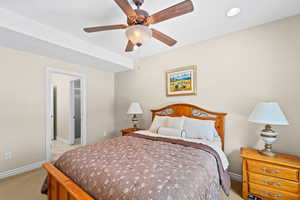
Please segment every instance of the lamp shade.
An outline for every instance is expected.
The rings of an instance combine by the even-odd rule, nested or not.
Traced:
[[[126,30],[126,35],[128,39],[129,40],[134,44],[143,44],[144,42],[145,41],[152,37],[152,32],[147,26],[139,25],[132,25],[134,26],[129,26]]]
[[[288,122],[278,103],[270,102],[260,102],[262,103],[258,103],[253,111],[249,117],[248,121],[256,123],[274,125],[288,125]]]
[[[128,110],[127,114],[143,114],[143,111],[139,103],[135,102],[131,103],[131,104]]]

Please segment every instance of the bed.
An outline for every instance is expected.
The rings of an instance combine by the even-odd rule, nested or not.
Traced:
[[[194,105],[186,104],[174,104],[155,110],[151,110],[153,119],[157,116],[179,117],[183,116],[194,119],[201,120],[209,120],[215,122],[215,128],[220,139],[219,150],[216,146],[195,140],[166,137],[147,132],[134,133],[95,144],[68,151],[53,164],[49,163],[42,165],[48,171],[47,182],[42,189],[47,192],[49,200],[88,200],[117,199],[121,200],[132,199],[154,199],[170,200],[199,199],[214,200],[219,199],[219,191],[221,186],[227,195],[230,187],[230,180],[223,160],[225,154],[221,152],[224,147],[224,119],[227,113],[212,112]]]

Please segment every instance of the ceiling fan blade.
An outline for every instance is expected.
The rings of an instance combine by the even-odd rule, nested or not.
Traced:
[[[124,29],[128,27],[127,25],[110,25],[108,26],[100,26],[94,27],[84,28],[83,30],[88,33],[93,32],[105,31],[112,30],[120,29]]]
[[[129,39],[125,50],[126,52],[130,52],[134,50],[134,45]]]
[[[148,24],[154,24],[159,23],[166,20],[186,14],[193,11],[194,9],[193,4],[191,0],[186,0],[182,2],[168,8],[158,12],[152,15],[148,18]]]
[[[152,37],[153,37],[169,46],[172,46],[176,44],[177,42],[177,41],[170,37],[157,30],[153,29],[151,29],[152,31]]]
[[[135,11],[131,6],[127,0],[114,0],[123,11],[128,17],[137,17],[137,15]]]

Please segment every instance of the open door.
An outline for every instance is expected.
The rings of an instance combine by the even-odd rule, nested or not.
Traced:
[[[71,130],[70,136],[70,140],[69,140],[71,144],[80,143],[81,143],[81,125],[82,121],[81,112],[81,84],[80,79],[76,79],[78,80],[73,80],[70,82],[71,94],[70,98],[71,102],[70,104],[71,108],[71,115],[70,132]]]
[[[54,120],[55,112],[55,93],[54,95],[55,91],[55,87],[52,83],[51,85],[50,92],[50,107],[51,113],[50,111],[51,125],[51,140],[54,140],[55,138],[55,118]]]

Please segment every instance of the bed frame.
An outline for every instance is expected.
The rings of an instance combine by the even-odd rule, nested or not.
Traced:
[[[94,200],[94,198],[92,197],[69,178],[65,175],[52,164],[50,163],[46,163],[42,165],[48,171],[48,200]],[[216,129],[222,141],[222,146],[224,150],[224,119],[227,113],[220,113],[209,111],[199,107],[193,105],[187,104],[174,104],[155,110],[151,110],[152,114],[152,120],[156,115],[165,116],[184,116],[202,120],[214,120],[216,125]]]

